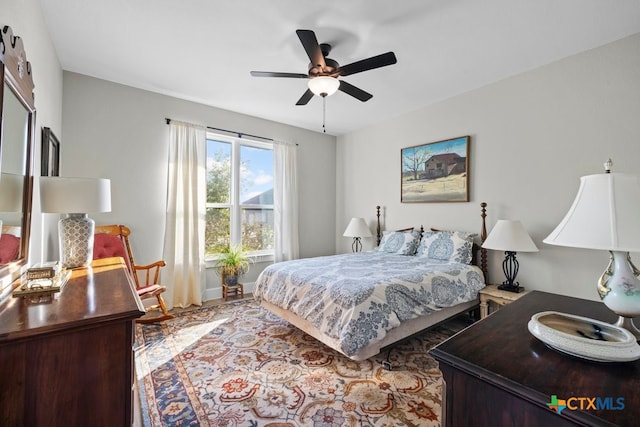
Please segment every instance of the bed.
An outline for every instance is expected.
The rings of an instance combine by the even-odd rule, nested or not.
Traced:
[[[276,263],[266,268],[257,278],[253,296],[262,306],[335,350],[356,361],[368,359],[394,343],[467,311],[475,309],[479,304],[478,291],[485,286],[486,268],[486,251],[478,246],[475,240],[483,242],[486,237],[486,203],[481,204],[482,229],[479,234],[454,231],[431,230],[427,232],[409,229],[380,233],[380,208],[377,207],[378,246],[371,251],[301,259]]]

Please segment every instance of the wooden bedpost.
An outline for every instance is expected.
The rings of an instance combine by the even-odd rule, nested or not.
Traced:
[[[380,206],[376,206],[377,224],[376,233],[377,231],[377,245],[375,246],[379,246],[380,245],[381,237],[381,230],[380,215],[380,211],[381,207]]]
[[[481,206],[481,215],[482,221],[481,236],[481,244],[483,244],[487,238],[486,219],[486,209],[487,203],[482,201]],[[480,265],[485,277],[485,283],[489,283],[488,272],[487,249],[481,247],[480,252],[481,250],[481,260]]]

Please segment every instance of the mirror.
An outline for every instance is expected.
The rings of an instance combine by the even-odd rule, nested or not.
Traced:
[[[0,299],[7,293],[7,285],[20,275],[23,266],[28,265],[29,236],[31,221],[32,192],[33,182],[32,159],[34,147],[35,129],[35,110],[33,92],[34,87],[30,64],[26,59],[22,40],[18,37],[14,36],[10,27],[4,26],[0,33],[0,60],[2,64],[0,71],[3,83],[0,90],[1,121],[0,126]]]

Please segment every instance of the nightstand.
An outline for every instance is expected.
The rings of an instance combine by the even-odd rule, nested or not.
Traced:
[[[524,291],[517,293],[498,289],[498,285],[487,285],[486,287],[479,291],[481,320],[489,315],[489,303],[492,302],[499,306],[504,306],[520,298],[530,291]]]

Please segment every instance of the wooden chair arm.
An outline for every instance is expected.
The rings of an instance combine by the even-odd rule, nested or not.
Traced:
[[[153,263],[146,265],[144,265],[134,264],[134,269],[137,270],[146,270],[150,269],[154,267],[162,267],[166,266],[166,265],[165,261],[161,260],[160,260]]]
[[[135,264],[133,266],[134,271],[136,274],[140,271],[144,271],[144,282],[140,283],[140,287],[143,287],[155,284],[158,284],[160,268],[165,266],[166,264],[162,259],[153,263],[145,265],[141,265]]]

